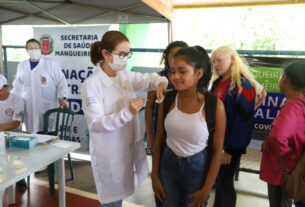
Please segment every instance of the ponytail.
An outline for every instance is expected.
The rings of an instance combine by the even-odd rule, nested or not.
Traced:
[[[103,57],[101,53],[102,52],[102,48],[101,46],[102,42],[101,41],[97,41],[93,43],[92,42],[90,49],[90,57],[92,64],[96,66],[102,59],[103,61]]]

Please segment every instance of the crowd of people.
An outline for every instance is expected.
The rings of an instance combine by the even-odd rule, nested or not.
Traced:
[[[107,31],[100,40],[93,43],[90,49],[91,62],[99,68],[83,82],[81,89],[82,104],[90,135],[90,147],[91,161],[97,192],[101,207],[121,207],[123,200],[134,193],[135,171],[140,185],[150,172],[147,160],[144,142],[140,129],[138,113],[146,104],[145,119],[147,138],[147,147],[151,149],[153,156],[151,179],[157,207],[177,207],[181,206],[197,207],[207,206],[211,189],[215,186],[215,197],[213,203],[213,207],[235,207],[237,198],[233,178],[241,157],[245,153],[251,139],[255,109],[264,101],[266,94],[265,90],[254,78],[247,65],[234,49],[228,46],[222,46],[213,50],[210,56],[202,46],[190,46],[182,41],[175,41],[169,44],[164,51],[161,59],[164,69],[157,74],[133,72],[126,69],[128,59],[132,56],[128,38],[120,31]],[[9,91],[9,84],[4,76],[0,75],[0,130],[18,130],[24,119],[27,132],[37,133],[41,132],[43,114],[49,109],[58,107],[67,108],[68,90],[66,80],[59,66],[55,61],[41,56],[39,40],[31,39],[26,42],[26,49],[30,59],[22,62],[18,65],[12,92]],[[299,159],[305,150],[305,61],[296,61],[285,65],[279,84],[281,92],[285,94],[287,101],[272,124],[271,130],[262,146],[262,157],[260,178],[267,183],[270,207],[292,207],[292,200],[285,191],[285,179],[278,158],[281,157],[289,172],[293,170]],[[148,91],[147,98],[134,96],[136,91]],[[305,207],[303,201],[294,201],[297,207]]]

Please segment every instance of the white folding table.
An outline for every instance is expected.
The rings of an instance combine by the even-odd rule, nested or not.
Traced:
[[[80,144],[75,142],[58,140],[46,145],[38,145],[30,149],[12,148],[8,148],[6,152],[0,152],[0,207],[4,206],[3,205],[2,195],[6,188],[8,188],[8,199],[10,204],[15,202],[14,191],[14,183],[30,175],[44,167],[56,161],[57,161],[58,171],[58,183],[59,207],[66,207],[65,194],[65,179],[64,156],[67,154],[79,148]]]

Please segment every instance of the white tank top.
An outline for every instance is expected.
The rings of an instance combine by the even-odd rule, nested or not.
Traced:
[[[178,102],[178,95],[177,93],[174,109],[168,113],[165,119],[165,128],[167,135],[166,143],[174,153],[178,156],[182,157],[186,157],[191,156],[203,150],[207,145],[208,138],[209,134],[206,120],[202,116],[202,110],[204,106],[204,102],[199,111],[195,113],[189,114],[185,113],[181,111],[177,108]]]

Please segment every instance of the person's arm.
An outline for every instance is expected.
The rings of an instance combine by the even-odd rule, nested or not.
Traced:
[[[158,119],[157,130],[156,139],[154,145],[153,162],[152,167],[152,171],[151,176],[153,189],[155,193],[157,198],[162,202],[164,197],[165,199],[165,195],[164,190],[161,183],[159,179],[159,172],[161,156],[161,148],[164,147],[163,145],[165,141],[164,132],[164,127],[163,108],[163,102],[162,102],[159,107],[158,114]]]
[[[257,100],[255,100],[255,105],[254,109],[256,110],[264,101],[267,95],[267,93],[263,87],[261,90],[261,94],[258,96],[256,96]]]
[[[66,79],[61,69],[59,64],[56,62],[54,62],[54,70],[57,74],[56,75],[57,79],[57,83],[58,95],[60,102],[60,107],[63,108],[69,108],[67,101],[67,99],[69,95],[69,90]]]
[[[0,127],[1,129],[6,128],[6,130],[17,130],[22,122],[24,117],[25,103],[23,99],[19,97],[16,97],[12,103],[13,110],[14,112],[12,118],[12,122],[9,123],[4,126]]]
[[[289,153],[290,153],[294,146],[290,144],[289,145],[289,141],[292,137],[293,133],[297,130],[298,124],[297,116],[298,117],[300,113],[292,102],[287,102],[281,110],[279,114],[272,124],[271,130],[269,134],[266,139],[267,143],[268,143],[267,147],[269,148],[270,147],[275,150],[279,153],[279,155],[283,156]]]
[[[147,100],[145,110],[145,121],[147,140],[147,146],[148,148],[152,148],[153,146],[153,142],[155,141],[155,137],[153,133],[153,121],[155,105],[156,95],[156,91],[149,91],[147,94]]]
[[[87,120],[89,129],[96,133],[100,133],[106,131],[110,131],[118,129],[126,125],[129,121],[133,119],[133,118],[145,104],[145,99],[140,97],[131,100],[129,106],[123,107],[120,111],[111,113],[109,114],[105,114],[104,104],[101,100],[105,98],[112,98],[110,97],[100,97],[103,96],[102,92],[98,90],[95,84],[87,80],[82,86],[81,91],[82,101],[82,105],[85,116]]]
[[[16,99],[15,100],[12,104],[13,110],[14,112],[12,117],[12,121],[8,123],[4,124],[0,124],[0,131],[9,131],[18,129],[23,119],[24,111],[24,106],[25,108],[24,101],[24,100],[20,98]]]
[[[235,89],[235,101],[237,105],[237,113],[239,113],[244,120],[249,120],[247,119],[252,118],[253,114],[252,113],[254,110],[255,101],[256,93],[255,87],[244,82],[243,83],[242,88],[240,93],[237,92],[239,92],[239,88],[237,86]]]
[[[60,100],[60,106],[61,108],[65,108],[69,109],[69,104],[68,106],[67,98],[66,97],[62,97]]]
[[[9,131],[17,129],[20,125],[21,122],[17,120],[14,120],[9,123],[5,124],[0,124],[0,131]]]
[[[133,72],[127,71],[128,74],[131,78],[133,85],[135,91],[145,91],[156,90],[158,87],[160,83],[166,83],[166,87],[168,83],[168,80],[164,77],[159,76],[157,73],[150,73],[152,74],[147,73]]]
[[[210,194],[211,190],[219,171],[221,163],[221,159],[224,142],[225,131],[226,125],[226,118],[225,109],[223,103],[218,98],[216,112],[216,116],[215,131],[213,137],[213,154],[211,159],[210,164],[204,184],[201,190],[195,192],[190,195],[189,197],[194,199],[191,205],[188,205],[191,207],[200,205],[204,206],[202,204],[207,202],[209,194]]]

